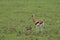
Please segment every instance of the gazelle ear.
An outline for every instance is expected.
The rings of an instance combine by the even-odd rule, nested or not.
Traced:
[[[29,19],[29,20],[33,18],[34,18],[35,14],[32,14]]]
[[[29,20],[33,18],[33,15],[31,15],[29,19]]]

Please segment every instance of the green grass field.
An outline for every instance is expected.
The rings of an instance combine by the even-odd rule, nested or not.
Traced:
[[[0,0],[0,40],[60,40],[60,0]],[[35,34],[35,27],[36,27],[31,21],[29,18],[30,18],[32,14],[34,14],[36,19],[44,19],[45,25],[44,24],[45,28],[43,29],[43,33],[41,33],[38,35]],[[32,28],[32,33],[28,35],[29,32],[27,31],[25,27],[27,27],[28,26],[32,26],[33,30]]]

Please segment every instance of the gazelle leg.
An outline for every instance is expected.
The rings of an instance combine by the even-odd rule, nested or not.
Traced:
[[[44,22],[39,26],[44,27]]]
[[[39,31],[39,26],[36,26],[36,33],[39,33],[40,29]]]
[[[40,30],[42,33],[43,29],[42,31],[43,27],[41,26],[40,25]]]
[[[41,30],[39,31],[43,32],[44,24],[43,22],[40,26],[40,27]]]

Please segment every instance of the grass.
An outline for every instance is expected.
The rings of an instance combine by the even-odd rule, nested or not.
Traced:
[[[0,40],[60,40],[60,0],[0,0]],[[31,22],[32,21],[28,19],[30,18],[32,14],[35,14],[35,18],[38,19],[44,19],[45,23],[45,28],[43,30],[43,34],[41,33],[38,35],[35,34],[35,25]],[[33,30],[32,34],[28,35],[28,31],[26,31],[25,27],[27,27],[28,26],[32,26]]]

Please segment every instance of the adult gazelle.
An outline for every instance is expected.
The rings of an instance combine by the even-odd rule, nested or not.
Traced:
[[[42,28],[44,27],[44,21],[39,19],[35,19],[33,15],[32,15],[30,19],[32,20],[32,21],[36,26],[36,31],[37,33],[42,32]]]

